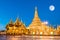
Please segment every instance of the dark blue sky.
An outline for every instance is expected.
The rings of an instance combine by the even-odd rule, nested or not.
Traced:
[[[41,20],[42,21],[48,21],[49,23],[49,25],[60,25],[60,17],[59,19],[60,15],[60,0],[0,0],[0,30],[6,29],[5,28],[6,24],[9,23],[11,17],[13,21],[15,21],[18,15],[21,21],[22,19],[23,23],[27,24],[25,25],[27,26],[31,23],[34,16],[34,9],[36,5],[38,8],[38,13]],[[49,8],[50,5],[54,5],[55,6],[55,10],[54,11],[50,11]]]

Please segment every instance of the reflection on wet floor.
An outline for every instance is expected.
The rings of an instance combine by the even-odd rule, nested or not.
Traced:
[[[23,35],[19,36],[15,36],[9,35],[8,36],[4,35],[0,35],[0,40],[60,40],[60,36],[27,36],[25,35],[21,36]]]

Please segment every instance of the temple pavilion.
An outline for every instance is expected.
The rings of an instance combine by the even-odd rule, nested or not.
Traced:
[[[7,24],[6,29],[6,33],[9,34],[22,34],[20,35],[24,34],[28,34],[29,30],[28,32],[28,29],[26,29],[25,25],[17,18],[15,22],[13,23],[11,19],[9,24]]]

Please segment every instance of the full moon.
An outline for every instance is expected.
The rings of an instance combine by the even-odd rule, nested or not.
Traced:
[[[55,6],[54,5],[50,5],[49,8],[50,11],[54,11],[55,10]]]

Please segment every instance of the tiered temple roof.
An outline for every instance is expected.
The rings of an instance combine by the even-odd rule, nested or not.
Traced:
[[[11,19],[10,22],[6,27],[6,30],[7,34],[28,34],[28,28],[27,30],[25,26],[19,19],[18,17],[14,23],[13,23]]]

